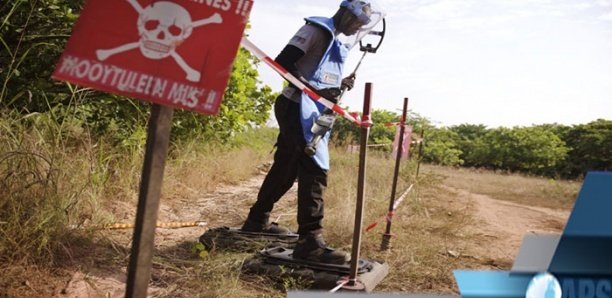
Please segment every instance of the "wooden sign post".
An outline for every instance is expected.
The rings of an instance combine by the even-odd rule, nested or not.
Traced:
[[[172,108],[154,104],[149,121],[146,149],[144,159],[138,204],[133,237],[126,290],[126,297],[146,297],[154,246],[154,239],[160,200],[161,189],[171,130],[173,112]]]

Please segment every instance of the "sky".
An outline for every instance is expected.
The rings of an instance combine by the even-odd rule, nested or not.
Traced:
[[[348,106],[349,111],[362,111],[364,83],[369,82],[373,84],[372,108],[401,113],[405,96],[409,98],[409,110],[427,118],[436,126],[449,126],[461,124],[483,124],[490,128],[524,126],[552,123],[568,125],[583,124],[599,119],[612,120],[612,0],[374,0],[386,11],[387,33],[378,53],[366,55],[357,73],[356,87],[343,98],[342,104]],[[341,0],[255,0],[250,16],[251,28],[248,32],[250,40],[274,59],[293,35],[304,23],[303,18],[310,16],[333,16]],[[260,80],[277,91],[281,90],[283,79],[263,63],[259,66]],[[352,50],[344,73],[351,73],[362,54],[357,47]]]

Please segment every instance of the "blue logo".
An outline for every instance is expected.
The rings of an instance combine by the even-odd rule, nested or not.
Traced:
[[[525,298],[562,298],[562,290],[559,282],[552,274],[546,273],[541,273],[534,276],[532,280],[529,283],[526,294]]]

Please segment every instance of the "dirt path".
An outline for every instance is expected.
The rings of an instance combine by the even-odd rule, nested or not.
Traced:
[[[495,199],[490,197],[447,186],[442,186],[444,190],[452,194],[454,198],[454,206],[460,206],[473,216],[474,223],[468,227],[469,232],[474,235],[475,243],[472,243],[466,252],[481,261],[488,260],[493,263],[488,265],[503,264],[507,267],[515,257],[523,237],[527,233],[560,233],[570,212],[536,207],[532,207]],[[217,190],[192,199],[184,199],[162,200],[159,215],[159,222],[181,222],[206,220],[208,227],[231,226],[239,226],[244,220],[251,205],[256,199],[257,192],[264,177],[263,173],[241,184],[221,187]],[[86,272],[76,272],[59,297],[122,297],[124,293],[127,268],[117,270],[90,270]],[[174,247],[185,241],[195,241],[207,228],[158,229],[156,236],[156,248],[162,250],[169,247]],[[281,218],[278,222],[295,229],[296,199],[296,186],[276,205],[271,219]],[[128,248],[131,230],[123,232],[123,244]],[[133,218],[135,211],[126,212],[123,221],[130,222]],[[149,294],[163,293],[163,289],[149,286]],[[123,206],[128,210],[134,210],[133,206]]]
[[[158,218],[158,222],[180,222],[203,221],[207,223],[207,227],[198,227],[171,229],[158,229],[155,238],[155,246],[159,251],[178,246],[186,241],[196,241],[207,229],[222,226],[236,227],[241,225],[247,215],[249,207],[255,202],[258,190],[265,176],[262,173],[238,185],[227,185],[219,188],[213,192],[204,194],[191,200],[185,199],[161,200]],[[65,287],[58,292],[57,297],[123,297],[125,293],[127,267],[121,268],[92,269],[82,272],[75,272]],[[290,227],[295,220],[297,189],[295,185],[277,204],[271,215],[271,219]],[[122,246],[129,247],[132,230],[117,230],[108,232]],[[124,203],[119,209],[124,209],[122,222],[131,223],[135,215],[135,207]],[[150,285],[148,289],[149,296],[157,294],[163,294],[164,289]]]
[[[243,223],[250,207],[256,200],[258,191],[265,176],[260,174],[238,185],[229,185],[218,188],[215,192],[205,194],[193,201],[181,199],[162,204],[158,220],[164,222],[183,221],[195,221],[202,220],[207,222],[207,228],[223,226],[237,227]],[[276,204],[271,216],[271,220],[289,226],[294,222],[297,210],[296,195],[297,188],[295,186]],[[156,244],[160,246],[169,246],[188,239],[197,239],[204,232],[206,228],[187,228],[183,229],[160,229],[156,236]]]
[[[465,190],[444,186],[447,191],[456,194],[456,199],[469,208],[475,222],[468,229],[477,236],[475,245],[471,249],[480,258],[503,264],[511,263],[518,252],[524,235],[528,233],[542,234],[561,233],[569,214],[569,211],[529,206],[506,201],[498,200],[488,196],[469,192]]]

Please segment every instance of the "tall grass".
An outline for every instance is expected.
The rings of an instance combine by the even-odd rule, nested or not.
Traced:
[[[78,120],[68,115],[61,120],[54,113],[32,114],[23,117],[6,111],[0,122],[0,217],[1,222],[0,257],[5,263],[18,262],[30,263],[49,262],[53,263],[58,253],[64,250],[65,242],[75,230],[71,228],[105,221],[111,215],[103,212],[104,197],[112,194],[120,196],[125,195],[124,190],[111,189],[122,183],[108,183],[117,175],[135,170],[129,164],[121,161],[125,158],[104,141],[93,141],[90,135],[77,124]],[[120,168],[116,167],[117,163],[125,166]]]
[[[538,206],[561,209],[565,209],[571,207],[577,195],[581,182],[568,180],[557,180],[549,178],[539,177],[532,177],[521,174],[506,174],[488,170],[484,170],[464,168],[452,168],[429,165],[428,169],[437,173],[443,178],[445,183],[452,187],[458,188],[504,200],[511,201],[532,206]]]
[[[378,260],[389,264],[391,274],[377,287],[377,291],[412,292],[420,293],[431,292],[439,293],[443,292],[452,293],[454,289],[452,270],[461,266],[462,260],[449,258],[446,253],[461,242],[457,234],[471,222],[467,213],[456,212],[446,201],[441,199],[437,186],[441,179],[436,175],[421,173],[419,177],[415,176],[417,164],[415,160],[402,160],[396,190],[396,199],[413,183],[414,187],[405,199],[395,210],[391,224],[391,249],[387,251],[380,251],[382,239],[387,224],[386,217],[391,196],[395,157],[388,153],[373,151],[368,152],[367,178],[361,254],[362,258]],[[350,252],[353,232],[357,181],[357,155],[347,155],[339,147],[333,158],[333,169],[330,175],[330,186],[326,201],[326,218],[325,226],[334,228],[325,230],[331,243]],[[372,223],[378,223],[371,231],[366,232],[365,228]],[[451,210],[456,213],[451,216],[447,215]]]
[[[326,193],[326,209],[325,226],[333,226],[333,229],[328,229],[329,238],[340,243],[351,243],[353,229],[354,225],[357,194],[358,168],[358,154],[346,154],[343,148],[339,147],[332,151],[332,167],[329,178],[329,187]],[[371,150],[368,154],[368,162],[366,170],[366,182],[364,200],[364,225],[379,221],[387,214],[391,193],[391,185],[395,163],[395,158],[389,153]],[[401,165],[396,193],[396,197],[404,192],[410,184],[415,182],[414,177],[414,170],[415,164],[404,161]],[[384,222],[379,224],[384,229]]]
[[[146,135],[146,127],[134,127],[129,137],[120,143],[111,135],[93,135],[79,117],[77,106],[64,109],[54,109],[48,113],[32,113],[25,116],[9,111],[0,111],[0,212],[0,269],[6,273],[0,281],[0,293],[12,293],[18,297],[32,289],[20,293],[21,282],[33,272],[44,272],[75,264],[71,259],[75,256],[84,256],[86,250],[103,254],[109,253],[97,251],[102,247],[117,246],[98,227],[126,219],[126,214],[131,217],[135,213]],[[270,159],[270,152],[276,132],[272,129],[254,129],[238,136],[232,142],[221,144],[200,139],[178,140],[171,145],[164,181],[163,196],[189,198],[210,190],[222,183],[233,184],[251,177],[259,171],[257,166]],[[111,249],[122,255],[128,252],[116,247]]]
[[[116,221],[114,211],[118,202],[135,202],[140,178],[146,133],[146,127],[135,127],[129,138],[119,143],[111,136],[92,136],[73,108],[55,109],[48,113],[34,113],[24,116],[4,110],[0,119],[0,260],[5,264],[18,262],[25,263],[54,263],[70,243],[65,243],[69,235],[93,237],[93,228]],[[209,190],[222,183],[235,183],[250,177],[257,172],[257,165],[268,159],[275,130],[248,131],[227,144],[210,143],[203,140],[178,141],[171,146],[165,181],[164,196],[185,196],[187,191],[197,192]],[[252,144],[254,149],[245,148],[243,144]]]
[[[180,191],[181,185],[197,192],[209,191],[221,184],[233,184],[251,177],[258,172],[258,166],[271,159],[271,153],[276,135],[276,129],[270,128],[260,128],[250,130],[235,137],[229,143],[221,144],[198,138],[187,140],[182,140],[172,145],[168,167],[164,180],[168,187],[164,191],[167,195]]]

